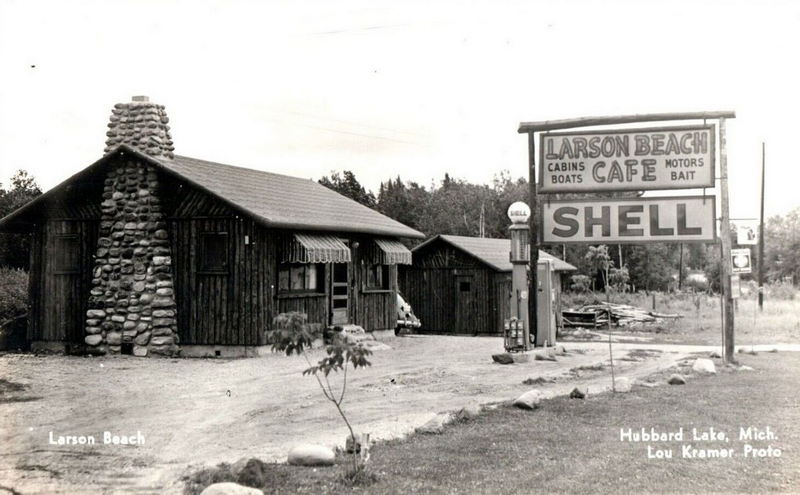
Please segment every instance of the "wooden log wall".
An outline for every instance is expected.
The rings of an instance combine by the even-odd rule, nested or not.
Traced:
[[[388,289],[384,290],[370,290],[366,288],[366,283],[369,265],[379,260],[374,242],[368,237],[355,237],[351,241],[358,242],[358,249],[351,249],[352,258],[350,278],[352,282],[350,287],[356,290],[351,290],[350,317],[352,322],[363,327],[367,331],[394,329],[396,325],[396,295],[398,288],[397,265],[389,265],[388,274],[389,274]]]

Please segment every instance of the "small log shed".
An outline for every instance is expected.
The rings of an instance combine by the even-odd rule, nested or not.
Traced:
[[[134,97],[134,102],[115,105],[111,115],[104,157],[0,221],[0,231],[31,234],[28,339],[34,347],[71,352],[219,356],[253,355],[267,349],[266,333],[278,313],[290,311],[306,312],[309,322],[325,325],[357,325],[368,331],[394,329],[396,318],[397,264],[411,263],[411,253],[398,239],[424,237],[421,233],[310,180],[175,155],[163,105],[151,104],[146,97]]]
[[[509,259],[510,240],[446,235],[438,235],[413,248],[413,264],[400,268],[400,290],[422,323],[421,331],[449,334],[503,334],[504,320],[510,316],[511,273],[512,265]],[[556,314],[561,315],[561,275],[577,270],[574,266],[545,252],[539,251],[540,259],[551,259],[555,275],[553,283],[556,301]],[[561,321],[557,317],[557,324],[560,329]]]

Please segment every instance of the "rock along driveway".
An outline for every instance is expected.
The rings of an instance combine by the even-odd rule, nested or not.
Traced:
[[[252,359],[145,359],[123,356],[106,358],[18,355],[0,356],[0,378],[25,386],[24,390],[0,395],[0,481],[0,487],[11,487],[22,493],[180,493],[179,475],[190,466],[232,462],[246,455],[282,462],[291,446],[299,442],[342,444],[347,432],[334,408],[323,399],[315,379],[300,374],[307,366],[305,359],[274,354]],[[536,361],[505,366],[492,363],[491,354],[502,351],[502,339],[495,337],[412,336],[382,339],[392,349],[374,352],[371,367],[351,373],[344,408],[355,427],[379,440],[403,436],[438,413],[470,405],[511,400],[533,387],[522,384],[524,378],[561,377],[541,387],[546,396],[565,393],[578,383],[590,386],[590,394],[610,387],[608,368],[592,371],[591,366],[608,361],[607,343],[567,343],[568,354],[556,362]],[[708,350],[704,347],[614,344],[618,376],[644,376],[670,366],[692,352]],[[50,431],[55,435],[90,435],[96,437],[97,445],[50,445]],[[104,431],[119,435],[145,435],[144,446],[103,445]],[[623,360],[627,352],[635,348],[660,350],[643,360]],[[315,349],[310,357],[313,363],[323,352]]]

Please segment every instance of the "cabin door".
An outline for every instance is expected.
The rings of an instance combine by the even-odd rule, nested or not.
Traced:
[[[472,276],[456,276],[455,281],[455,325],[454,332],[459,334],[472,333],[476,333],[473,311],[475,304],[475,289]]]
[[[95,222],[67,221],[60,220],[47,223],[46,268],[43,292],[40,296],[43,302],[42,340],[55,340],[74,343],[82,343],[85,337],[86,309],[88,302],[93,266],[92,254],[96,245],[97,229]]]
[[[332,263],[331,289],[330,294],[331,316],[331,325],[345,325],[349,323],[348,319],[349,309],[349,263]]]

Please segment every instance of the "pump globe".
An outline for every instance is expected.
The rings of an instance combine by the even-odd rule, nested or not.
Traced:
[[[507,214],[512,223],[517,224],[522,224],[527,223],[530,217],[531,211],[528,205],[523,202],[519,201],[510,205],[508,209]]]

